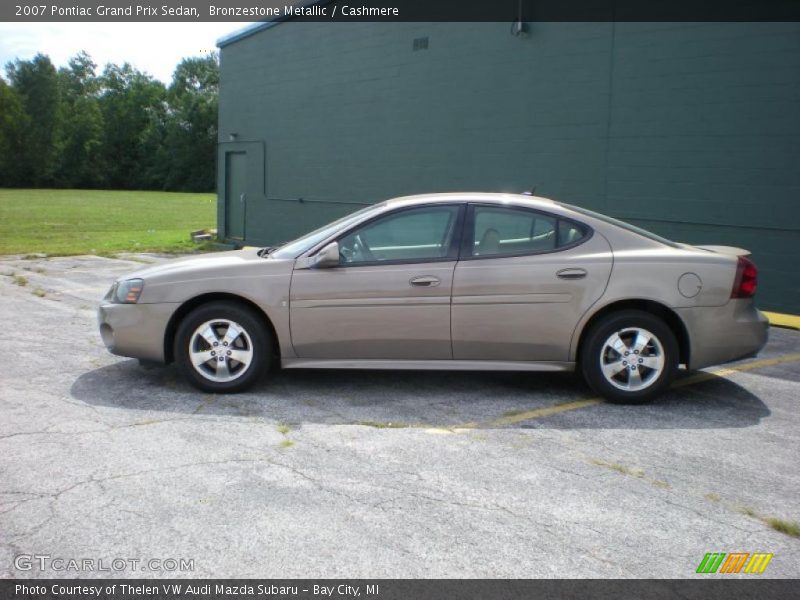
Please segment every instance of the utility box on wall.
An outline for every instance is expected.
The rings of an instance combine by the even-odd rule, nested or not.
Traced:
[[[221,41],[221,76],[219,130],[219,231],[231,241],[256,245],[282,242],[366,204],[405,194],[444,191],[519,191],[534,189],[536,194],[594,209],[687,243],[726,244],[750,248],[761,271],[760,306],[800,313],[800,282],[796,267],[800,233],[800,23],[528,23],[525,36],[514,35],[508,23],[321,23],[290,21],[262,24]]]

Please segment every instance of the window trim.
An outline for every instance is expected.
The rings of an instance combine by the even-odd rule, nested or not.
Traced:
[[[459,261],[486,260],[550,254],[569,250],[581,245],[593,237],[594,229],[587,224],[562,215],[524,206],[512,204],[501,204],[478,202],[469,202],[467,207],[459,252]],[[528,212],[550,218],[555,220],[556,247],[552,249],[533,251],[525,251],[473,256],[472,251],[474,247],[475,229],[475,212],[476,207],[482,207],[498,209],[508,209]],[[569,244],[558,246],[559,226],[561,221],[576,225],[584,229],[587,233],[583,237]]]
[[[453,233],[447,253],[444,257],[420,259],[401,259],[366,261],[354,263],[341,263],[332,268],[348,268],[368,266],[416,264],[423,264],[445,262],[455,262],[459,260],[459,255],[462,242],[462,237],[465,231],[464,225],[467,203],[462,201],[446,202],[407,206],[383,212],[373,217],[355,224],[328,241],[324,243],[322,247],[334,241],[338,242],[356,230],[369,225],[373,222],[389,216],[393,216],[413,210],[442,207],[457,207],[455,222],[453,226]]]

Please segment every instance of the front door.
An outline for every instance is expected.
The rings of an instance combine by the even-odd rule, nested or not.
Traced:
[[[247,154],[242,151],[225,152],[225,232],[227,238],[240,240],[244,239],[244,232],[246,201],[247,179]]]
[[[592,235],[588,228],[568,220],[529,209],[491,205],[470,206],[461,258],[454,275],[452,315],[453,359],[470,360],[543,361],[567,361],[572,334],[580,318],[603,293],[611,272],[612,256],[608,242],[601,235]]]
[[[291,335],[296,355],[301,358],[356,359],[388,359],[431,360],[452,358],[450,330],[450,300],[463,204],[441,204],[430,206],[397,210],[380,216],[344,234],[339,240],[340,265],[332,268],[295,269],[291,283],[290,302]]]

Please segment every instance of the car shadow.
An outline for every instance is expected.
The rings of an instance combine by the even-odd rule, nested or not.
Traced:
[[[311,370],[279,370],[247,393],[228,395],[204,394],[186,384],[175,367],[142,368],[136,360],[125,360],[81,374],[71,387],[71,396],[88,404],[134,411],[170,412],[201,416],[264,418],[297,426],[305,424],[350,424],[376,427],[475,428],[626,429],[694,429],[750,427],[771,414],[768,408],[756,395],[726,379],[714,376],[703,382],[673,388],[652,403],[638,406],[615,405],[600,401],[542,416],[527,412],[596,397],[578,375],[563,373]]]

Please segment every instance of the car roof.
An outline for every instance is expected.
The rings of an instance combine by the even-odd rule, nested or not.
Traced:
[[[524,204],[532,207],[549,208],[557,206],[556,202],[546,198],[524,194],[477,192],[450,192],[448,193],[436,193],[412,195],[394,198],[386,201],[386,206],[393,208],[401,206],[411,206],[421,204],[455,202],[453,201],[505,204],[512,203],[516,205]]]
[[[637,231],[629,224],[583,209],[542,197],[523,194],[480,192],[455,192],[451,193],[435,193],[415,195],[394,198],[381,203],[384,210],[437,203],[458,202],[476,202],[488,204],[507,205],[530,208],[581,222],[606,235],[612,235],[617,244],[622,240],[631,247],[641,247],[644,240],[649,240],[649,245],[655,242],[660,245],[675,246],[674,242],[660,238],[649,232]]]

